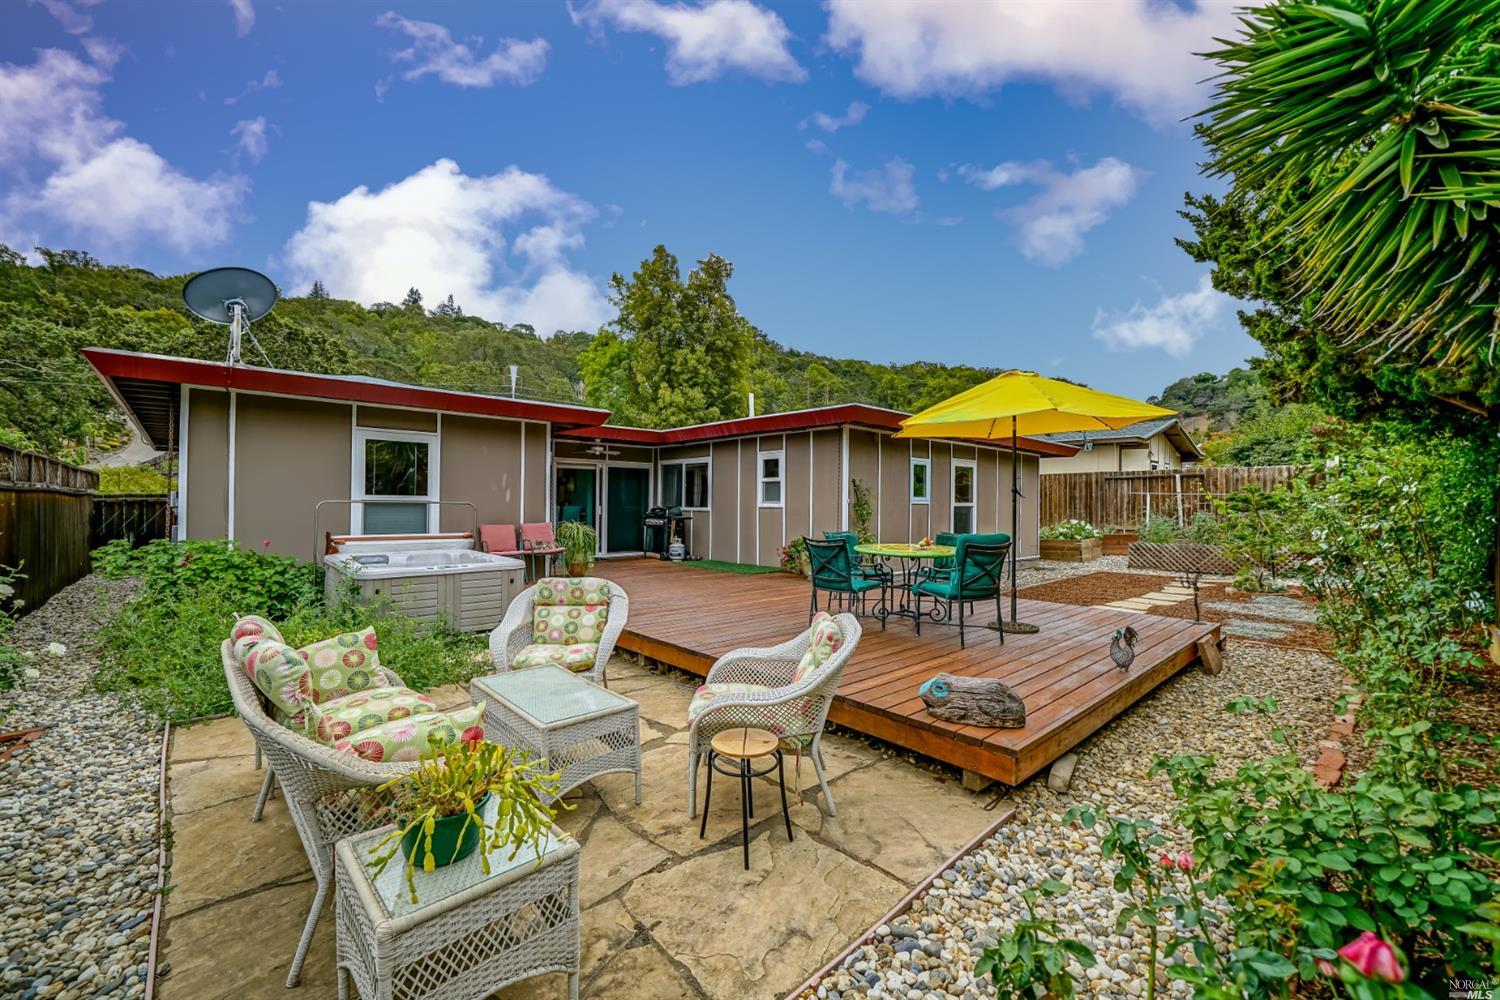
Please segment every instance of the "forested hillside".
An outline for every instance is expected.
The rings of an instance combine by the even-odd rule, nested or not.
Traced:
[[[106,391],[79,353],[82,347],[97,346],[211,359],[225,356],[227,330],[191,317],[180,300],[186,275],[159,276],[137,268],[104,264],[84,252],[39,250],[43,263],[33,267],[18,253],[0,245],[0,442],[79,460],[117,444],[124,428]],[[507,394],[510,364],[518,365],[521,396],[557,401],[596,402],[609,395],[605,385],[586,387],[579,359],[596,337],[594,331],[560,332],[545,340],[527,325],[508,326],[465,314],[448,302],[426,309],[417,289],[401,304],[362,305],[325,296],[287,297],[252,330],[265,355],[247,343],[246,363],[339,374],[364,374],[434,386]],[[746,348],[730,385],[722,388],[724,416],[743,414],[746,390],[756,392],[758,412],[772,412],[845,401],[864,401],[897,408],[922,407],[986,379],[992,370],[918,363],[891,367],[791,350],[779,345],[739,317]],[[669,355],[663,362],[665,380],[681,377],[682,359]],[[720,287],[721,307],[734,310]],[[669,286],[675,275],[664,272],[658,277]]]

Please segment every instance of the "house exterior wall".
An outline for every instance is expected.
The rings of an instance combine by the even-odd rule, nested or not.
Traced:
[[[711,519],[711,550],[701,553],[710,558],[725,561],[739,561],[738,534],[741,512],[739,492],[738,440],[715,442],[711,447],[712,462],[710,492],[712,509],[720,516]]]
[[[229,395],[227,391],[190,388],[188,392],[187,450],[187,498],[185,514],[186,536],[193,539],[215,539],[227,536],[228,456]]]
[[[709,559],[714,527],[714,492],[716,488],[718,471],[713,464],[711,446],[704,444],[657,448],[628,449],[633,453],[644,453],[649,456],[654,455],[652,489],[653,505],[665,505],[666,501],[662,493],[661,465],[682,461],[709,461],[709,510],[692,510],[686,542],[691,555]],[[632,462],[649,459],[632,458]],[[726,472],[732,476],[732,469]]]
[[[1182,467],[1183,462],[1180,453],[1165,433],[1158,433],[1147,440],[1145,446],[1134,446],[1103,442],[1094,442],[1091,450],[1081,450],[1072,456],[1042,458],[1042,474],[1082,472],[1149,471],[1154,458],[1159,469],[1174,469]]]
[[[325,504],[314,518],[319,500],[348,500],[350,493],[351,407],[346,404],[296,398],[236,393],[235,500],[234,536],[247,547],[257,547],[269,540],[269,551],[302,559],[314,558],[322,549],[322,532],[346,533],[349,521],[348,504]],[[189,447],[190,463],[198,458]]]
[[[519,524],[522,520],[521,497],[521,422],[517,421],[444,414],[441,428],[440,497],[448,501],[467,501],[476,504],[479,523]],[[475,512],[463,506],[446,505],[441,508],[440,524],[443,531],[473,531]],[[545,456],[527,454],[528,493],[534,493],[532,481],[545,479]],[[525,520],[540,521],[546,516],[541,505],[528,502]]]

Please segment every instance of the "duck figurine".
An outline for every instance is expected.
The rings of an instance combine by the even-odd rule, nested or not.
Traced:
[[[1110,656],[1120,670],[1127,670],[1133,662],[1135,655],[1134,645],[1138,638],[1136,631],[1130,625],[1115,631],[1112,637],[1109,648]]]

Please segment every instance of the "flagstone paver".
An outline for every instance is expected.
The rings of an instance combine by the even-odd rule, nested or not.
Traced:
[[[633,775],[605,775],[570,793],[556,823],[581,841],[582,970],[583,996],[648,1000],[779,997],[858,935],[940,862],[1003,815],[982,809],[989,797],[971,795],[938,775],[857,740],[825,736],[824,758],[841,817],[825,817],[814,767],[788,754],[785,767],[796,840],[788,845],[774,780],[756,779],[750,873],[742,868],[739,789],[731,778],[717,781],[704,839],[687,803],[686,707],[696,686],[682,675],[652,672],[617,656],[609,668],[610,688],[642,704],[643,802],[635,805]],[[230,717],[174,731],[170,770],[175,842],[162,957],[171,972],[160,981],[163,1000],[286,998],[284,977],[315,888],[281,797],[271,799],[259,824],[248,822],[263,771],[253,769],[253,745],[240,721]],[[300,992],[309,997],[333,996],[333,903],[329,903],[311,947]],[[566,994],[565,977],[549,974],[511,985],[496,994],[498,1000],[549,1000]],[[440,689],[439,704],[462,704],[468,694],[457,685]]]

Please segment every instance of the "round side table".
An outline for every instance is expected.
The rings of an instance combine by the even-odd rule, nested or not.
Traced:
[[[742,810],[742,841],[745,869],[749,870],[748,828],[749,818],[753,815],[752,778],[767,775],[773,770],[777,772],[783,812],[789,843],[793,838],[784,781],[784,761],[777,737],[769,731],[751,728],[738,728],[722,731],[713,737],[708,755],[708,770],[699,839],[706,835],[706,826],[712,789],[712,775],[716,770],[722,775],[739,778],[741,788]],[[758,769],[751,762],[768,757],[774,758]]]

